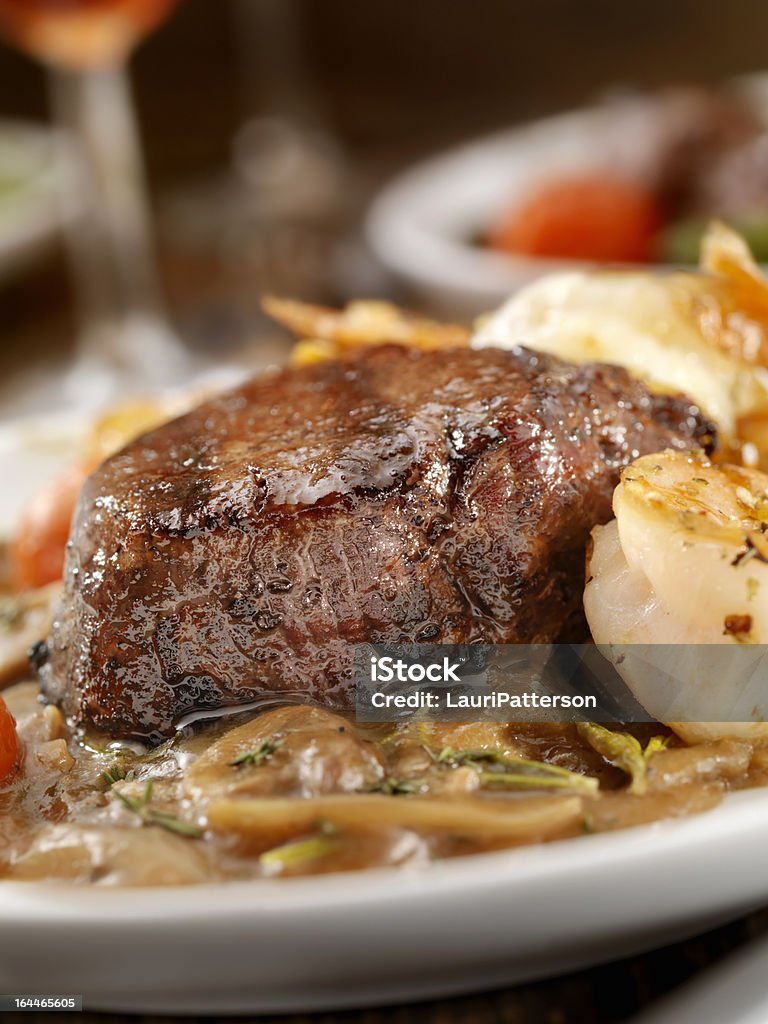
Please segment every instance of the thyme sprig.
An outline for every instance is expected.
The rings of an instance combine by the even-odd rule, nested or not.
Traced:
[[[263,740],[257,747],[240,755],[230,763],[230,767],[236,767],[248,765],[257,766],[268,760],[283,746],[284,740],[278,736],[274,735]]]
[[[511,756],[497,749],[479,749],[457,750],[450,746],[446,746],[436,753],[424,744],[424,749],[435,764],[447,765],[453,768],[464,766],[472,767],[478,774],[482,785],[498,784],[528,788],[578,789],[591,793],[597,792],[599,784],[597,779],[550,763]],[[488,770],[488,765],[494,765],[501,770]]]
[[[115,747],[100,747],[91,740],[83,743],[85,749],[98,754],[112,757],[112,762],[101,774],[101,778],[109,789],[118,781],[134,781],[136,774],[134,768],[126,768],[124,759],[132,759],[137,767],[153,763],[163,759],[173,750],[181,737],[182,733],[177,731],[172,737],[148,752],[141,755],[137,758],[134,752],[125,746]]]
[[[134,775],[133,770],[126,770],[124,766],[116,759],[108,768],[101,772],[101,777],[108,789],[116,783],[122,781],[133,781]]]
[[[426,787],[426,783],[424,779],[398,779],[390,777],[386,777],[366,789],[365,792],[376,792],[383,793],[387,795],[414,795],[423,792]]]
[[[118,789],[113,789],[114,793],[124,806],[138,817],[143,825],[160,827],[175,834],[190,838],[200,838],[203,834],[203,830],[194,824],[182,820],[170,813],[159,810],[151,806],[154,784],[153,779],[149,779],[142,794],[136,798],[123,793]]]

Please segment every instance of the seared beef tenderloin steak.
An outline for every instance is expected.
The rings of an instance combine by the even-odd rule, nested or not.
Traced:
[[[351,644],[358,642],[543,642],[580,636],[585,547],[592,527],[611,517],[611,496],[621,468],[640,454],[704,443],[712,428],[686,399],[655,396],[619,368],[601,365],[576,366],[522,349],[421,351],[382,345],[352,357],[256,378],[135,441],[96,470],[83,489],[68,550],[64,596],[41,673],[45,693],[76,720],[116,736],[158,741],[188,712],[249,703],[268,693],[293,694],[334,708],[350,703]]]

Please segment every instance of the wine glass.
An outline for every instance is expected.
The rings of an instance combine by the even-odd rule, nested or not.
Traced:
[[[0,32],[22,49],[43,61],[49,69],[52,107],[62,141],[75,137],[76,166],[72,167],[73,146],[61,146],[68,156],[67,188],[77,187],[86,199],[81,216],[65,230],[81,323],[75,364],[64,382],[68,398],[83,403],[97,403],[112,395],[152,384],[170,384],[190,375],[189,358],[164,315],[153,247],[140,146],[125,68],[128,57],[139,40],[169,15],[179,0],[0,0]]]

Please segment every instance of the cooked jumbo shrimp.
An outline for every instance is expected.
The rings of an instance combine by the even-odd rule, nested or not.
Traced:
[[[768,739],[768,688],[764,681],[768,663],[759,644],[768,643],[768,474],[731,466],[714,466],[702,455],[667,451],[639,459],[624,471],[612,501],[616,520],[593,531],[593,549],[589,558],[584,604],[593,637],[609,654],[632,691],[649,712],[662,721],[674,722],[676,715],[690,721],[673,726],[688,741],[734,734]],[[655,650],[646,645],[678,645]],[[719,715],[732,721],[714,721]]]

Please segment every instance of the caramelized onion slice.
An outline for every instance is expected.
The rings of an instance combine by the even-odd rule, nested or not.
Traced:
[[[493,836],[514,841],[537,841],[572,827],[580,819],[582,800],[577,796],[522,798],[502,801],[480,800],[457,800],[392,797],[371,794],[318,797],[310,800],[294,799],[227,799],[212,803],[208,809],[208,827],[217,832],[233,832],[255,837],[278,832],[293,834],[312,828],[319,821],[328,822],[338,829],[396,827],[430,831],[442,831],[468,836]]]
[[[648,793],[642,797],[622,791],[601,793],[599,798],[584,800],[583,831],[587,833],[611,831],[653,823],[665,819],[688,816],[703,813],[715,807],[723,798],[725,787],[719,782],[695,782]]]

